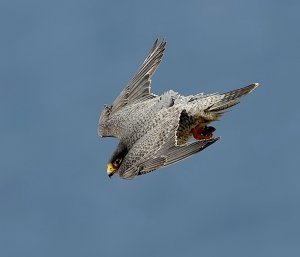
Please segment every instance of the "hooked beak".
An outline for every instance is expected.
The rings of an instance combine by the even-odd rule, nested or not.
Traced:
[[[113,174],[117,172],[117,169],[111,164],[113,163],[109,163],[107,166],[107,174],[109,177],[110,179]]]

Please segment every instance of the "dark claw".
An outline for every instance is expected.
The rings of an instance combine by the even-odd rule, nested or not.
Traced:
[[[203,129],[202,133],[200,134],[204,136],[205,136],[213,133],[216,129],[214,127],[210,126],[205,126]]]

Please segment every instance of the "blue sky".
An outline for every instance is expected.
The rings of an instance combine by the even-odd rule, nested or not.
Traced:
[[[299,94],[300,30],[299,1],[191,1],[179,3],[172,1],[30,1],[1,1],[0,6],[0,115],[1,119],[0,170],[0,247],[3,256],[209,256],[300,256],[300,250],[299,155]],[[134,74],[157,36],[168,40],[166,55],[152,81],[152,92],[159,94],[171,89],[186,95],[201,92],[224,92],[256,82],[262,83],[260,87],[214,125],[221,140],[201,153],[168,168],[128,181],[114,177],[110,180],[106,174],[106,163],[118,141],[98,138],[96,130],[99,114],[104,104],[110,104]]]

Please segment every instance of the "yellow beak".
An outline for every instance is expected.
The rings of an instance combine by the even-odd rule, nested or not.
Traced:
[[[116,174],[117,170],[112,164],[113,163],[109,163],[107,166],[107,174],[110,178],[115,172]]]

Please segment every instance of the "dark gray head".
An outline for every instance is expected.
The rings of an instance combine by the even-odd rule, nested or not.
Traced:
[[[120,142],[117,147],[117,148],[114,152],[107,165],[107,173],[110,178],[114,174],[119,171],[118,170],[128,151],[127,147],[124,143]]]

